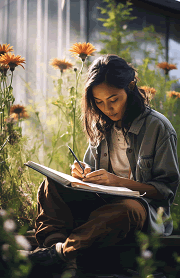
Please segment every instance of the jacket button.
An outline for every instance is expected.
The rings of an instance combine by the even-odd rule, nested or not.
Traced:
[[[132,153],[132,149],[129,149],[128,152],[131,153]]]
[[[105,158],[107,155],[107,153],[104,153]]]

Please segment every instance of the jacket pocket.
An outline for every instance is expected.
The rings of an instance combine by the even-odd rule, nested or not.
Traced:
[[[142,157],[139,157],[137,164],[138,164],[140,171],[141,176],[142,178],[142,182],[146,182],[152,179],[152,171],[153,163],[153,159],[152,155],[151,157],[147,156],[149,157],[140,156]]]

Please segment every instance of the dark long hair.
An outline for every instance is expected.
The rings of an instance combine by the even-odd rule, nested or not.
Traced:
[[[85,88],[85,93],[83,97],[83,102],[84,122],[85,130],[88,135],[92,145],[97,145],[102,139],[110,130],[114,122],[108,117],[96,106],[92,91],[93,86],[103,83],[117,88],[121,88],[125,90],[127,94],[127,104],[125,112],[122,119],[121,125],[123,134],[127,142],[127,133],[133,120],[137,117],[144,112],[145,108],[148,104],[148,98],[143,90],[138,89],[136,84],[137,80],[136,75],[136,70],[129,64],[123,59],[116,55],[111,55],[109,54],[101,56],[94,61],[90,66],[87,74],[87,78]],[[135,86],[130,86],[131,81],[135,81]]]

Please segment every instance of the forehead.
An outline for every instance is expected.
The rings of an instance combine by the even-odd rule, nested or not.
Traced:
[[[118,95],[123,94],[125,93],[124,89],[119,88],[112,86],[109,85],[105,83],[102,83],[98,85],[92,87],[92,91],[94,98],[103,98],[110,97],[112,95]]]

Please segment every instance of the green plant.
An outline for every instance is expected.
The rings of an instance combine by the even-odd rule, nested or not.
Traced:
[[[34,201],[36,197],[36,189],[34,184],[31,180],[28,171],[26,171],[24,164],[29,159],[29,155],[33,154],[33,149],[30,148],[26,137],[22,137],[22,130],[21,123],[28,115],[23,105],[13,105],[15,99],[13,95],[13,89],[12,85],[13,81],[13,74],[16,66],[22,65],[25,61],[25,59],[18,55],[16,56],[10,53],[14,48],[7,45],[0,45],[0,119],[1,130],[0,137],[0,172],[1,176],[0,183],[0,208],[7,209],[12,208],[16,214],[16,224],[18,228],[26,224],[33,227],[34,226],[35,212],[36,212],[35,208],[36,206]]]
[[[15,278],[20,278],[20,277],[24,278],[28,277],[31,268],[31,264],[25,255],[23,257],[23,252],[18,251],[19,249],[24,250],[30,250],[31,248],[29,243],[23,235],[27,227],[20,229],[17,233],[17,228],[15,223],[13,219],[13,214],[11,209],[7,211],[0,209],[0,235],[1,233],[0,242],[0,265],[1,277],[6,278],[12,277]]]
[[[30,172],[24,164],[31,158],[35,150],[28,147],[28,141],[26,137],[20,137],[18,143],[12,144],[8,144],[7,147],[8,156],[5,161],[3,174],[1,182],[1,189],[0,207],[4,209],[12,208],[16,216],[16,223],[18,227],[22,226],[26,224],[30,227],[34,228],[34,223],[36,215],[36,198],[37,186],[40,182],[42,178],[37,175],[30,175]]]
[[[112,0],[104,0],[103,2],[107,3],[105,8],[99,7],[101,14],[106,16],[106,18],[98,18],[98,20],[103,22],[103,26],[105,27],[105,31],[99,33],[105,37],[99,41],[104,44],[104,47],[100,50],[99,54],[106,54],[110,53],[118,55],[122,57],[127,61],[131,62],[131,58],[130,51],[137,49],[137,44],[134,40],[134,32],[127,30],[127,24],[137,18],[131,15],[132,10],[131,5],[133,4],[129,1],[126,2],[126,4],[120,3],[117,4],[115,0],[111,1]]]
[[[132,15],[133,10],[131,1],[127,1],[126,4],[120,3],[117,4],[115,0],[106,0],[102,1],[106,4],[105,8],[99,7],[98,8],[103,16],[106,16],[98,19],[98,20],[103,22],[103,26],[106,27],[104,31],[99,33],[105,38],[98,40],[104,45],[99,52],[101,54],[109,54],[109,53],[118,55],[123,58],[128,62],[136,63],[136,59],[135,59],[137,52],[141,51],[142,60],[143,59],[147,58],[154,62],[158,60],[160,56],[164,58],[164,48],[162,44],[160,36],[157,34],[153,25],[147,26],[139,30],[130,30],[127,25],[132,21],[134,21],[137,17]]]
[[[158,235],[151,233],[153,234],[147,234],[140,232],[139,231],[136,235],[136,239],[138,244],[139,244],[140,250],[140,254],[141,255],[136,258],[138,265],[138,271],[141,278],[154,277],[153,273],[159,272],[159,269],[162,269],[164,265],[164,262],[157,260],[156,255],[158,250],[161,246],[160,240]]]

